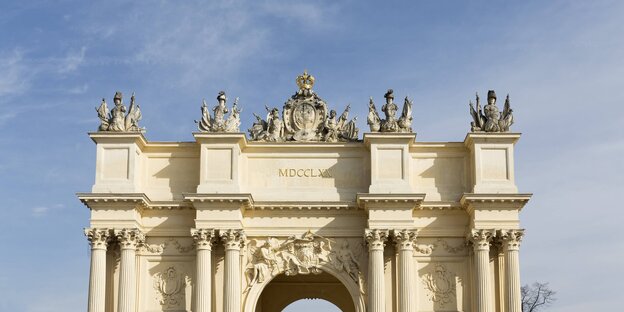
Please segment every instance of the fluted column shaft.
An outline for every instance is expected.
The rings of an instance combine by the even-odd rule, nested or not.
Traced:
[[[88,312],[104,312],[105,302],[106,280],[106,252],[107,246],[110,236],[108,229],[85,229],[85,233],[91,245],[91,259],[89,284],[88,307]]]
[[[473,244],[475,260],[475,266],[476,308],[477,312],[493,312],[493,300],[494,296],[492,289],[490,271],[489,257],[490,243],[495,233],[491,230],[473,230],[469,238]]]
[[[388,230],[366,230],[365,235],[369,250],[369,263],[368,286],[368,307],[367,311],[372,312],[384,312],[385,310],[384,260],[384,247],[388,234]]]
[[[197,253],[196,254],[196,270],[195,299],[196,297],[195,310],[198,312],[210,312],[212,309],[212,261],[212,248],[215,238],[215,231],[212,229],[192,229],[191,234],[195,241]]]
[[[117,312],[135,312],[136,308],[136,248],[140,245],[144,243],[145,237],[138,229],[123,229],[115,231],[115,234],[119,243],[121,251],[120,264],[118,307]]]
[[[398,312],[415,312],[416,310],[417,287],[414,283],[414,261],[413,254],[415,241],[417,232],[414,230],[395,230],[393,233],[393,238],[398,254],[398,268],[397,272],[398,284]]]
[[[224,243],[225,251],[225,263],[224,286],[224,305],[223,312],[240,312],[241,308],[241,284],[240,261],[240,251],[243,246],[245,238],[243,230],[227,230],[220,233],[221,238]]]
[[[524,234],[524,230],[501,230],[499,234],[503,249],[505,260],[505,267],[506,283],[505,287],[506,291],[506,304],[507,302],[506,312],[521,312],[521,288],[519,266],[519,248],[521,240]]]

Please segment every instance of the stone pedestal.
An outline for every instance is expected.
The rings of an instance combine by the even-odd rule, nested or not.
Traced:
[[[369,193],[408,193],[412,191],[410,184],[410,158],[409,147],[415,141],[416,133],[366,133],[364,136],[364,142],[370,151],[371,167],[371,183],[369,189]]]
[[[240,170],[241,148],[246,142],[245,134],[241,133],[195,133],[194,136],[197,142],[200,146],[200,182],[197,188],[197,193],[235,193],[240,191]]]
[[[143,177],[141,176],[143,160],[143,150],[147,143],[142,133],[116,132],[98,132],[89,134],[92,140],[97,143],[96,164],[95,183],[92,188],[92,193],[137,193],[141,192]]]

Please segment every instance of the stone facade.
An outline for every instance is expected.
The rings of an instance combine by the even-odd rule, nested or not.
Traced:
[[[514,146],[520,135],[516,133],[469,132],[463,142],[419,142],[412,132],[387,132],[365,133],[362,140],[329,143],[316,141],[291,143],[248,140],[243,133],[200,132],[194,134],[195,142],[148,142],[141,132],[100,131],[89,135],[97,146],[95,183],[90,192],[77,195],[91,211],[90,228],[84,230],[92,247],[91,272],[89,286],[89,311],[123,312],[148,311],[184,311],[267,312],[280,311],[289,303],[300,298],[322,298],[333,302],[344,311],[400,312],[433,311],[520,312],[518,251],[523,232],[519,223],[519,213],[532,194],[518,193],[514,177]]]

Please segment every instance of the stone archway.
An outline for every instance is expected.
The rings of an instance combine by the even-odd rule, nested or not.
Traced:
[[[289,276],[282,274],[277,276],[265,286],[261,294],[256,303],[254,312],[280,312],[289,305],[294,302],[301,299],[322,299],[330,302],[335,305],[343,312],[355,312],[356,308],[351,295],[349,291],[341,281],[329,273],[324,272],[320,274],[297,275]]]

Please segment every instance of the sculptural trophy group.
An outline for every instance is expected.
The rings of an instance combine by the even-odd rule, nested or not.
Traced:
[[[334,109],[328,111],[327,104],[311,89],[316,79],[305,71],[296,80],[299,90],[285,102],[281,112],[277,107],[271,108],[265,105],[266,117],[264,118],[254,113],[256,120],[248,131],[250,135],[250,141],[277,142],[295,141],[300,142],[338,142],[357,141],[359,130],[356,125],[357,117],[349,120],[350,103],[339,117]],[[385,103],[381,109],[386,119],[380,118],[371,96],[367,121],[371,132],[400,133],[412,133],[412,100],[405,96],[401,115],[397,117],[398,105],[394,103],[393,89],[389,89],[384,95]],[[491,89],[488,93],[487,104],[482,109],[478,93],[476,97],[476,109],[471,100],[469,104],[472,118],[471,132],[507,132],[514,121],[508,94],[501,113],[496,105],[496,93]],[[202,120],[196,120],[199,132],[226,133],[240,133],[240,114],[243,110],[238,107],[238,97],[234,102],[230,111],[226,105],[227,99],[225,92],[220,90],[217,97],[217,103],[211,113],[204,99],[201,106]],[[96,110],[101,122],[98,131],[131,132],[143,132],[144,128],[137,126],[142,117],[139,105],[135,104],[135,95],[132,95],[129,110],[123,105],[121,92],[116,92],[114,99],[115,107],[109,112],[105,99]]]

